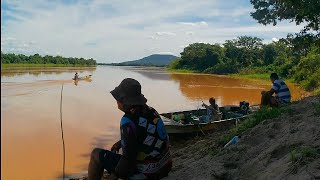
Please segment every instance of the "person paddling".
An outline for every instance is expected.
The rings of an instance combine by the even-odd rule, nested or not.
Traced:
[[[79,77],[77,71],[74,76],[74,80],[79,80]]]

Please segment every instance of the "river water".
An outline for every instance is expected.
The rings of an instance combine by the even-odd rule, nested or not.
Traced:
[[[66,175],[72,175],[86,172],[91,150],[95,147],[110,149],[113,143],[119,139],[119,121],[123,113],[117,109],[117,104],[109,92],[125,78],[130,77],[138,80],[142,86],[142,92],[148,100],[148,105],[153,106],[159,113],[200,108],[202,100],[207,103],[210,97],[215,97],[218,105],[238,105],[240,101],[248,101],[251,105],[260,103],[260,91],[270,89],[272,82],[232,78],[224,76],[193,74],[168,73],[159,68],[146,68],[99,66],[95,68],[72,69],[68,68],[9,70],[1,70],[1,179],[7,180],[16,179],[28,179],[32,180],[49,179],[56,179],[62,176],[62,164],[63,160],[60,121],[60,97],[61,85],[64,84],[62,107],[63,128],[66,147]],[[76,71],[82,76],[92,74],[92,81],[79,81],[76,85],[71,79]],[[299,87],[289,84],[293,99],[299,99],[304,93]]]

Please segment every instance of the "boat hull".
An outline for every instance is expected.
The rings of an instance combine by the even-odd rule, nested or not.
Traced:
[[[228,128],[229,128],[236,125],[239,121],[247,117],[248,116],[248,112],[243,112],[239,107],[235,106],[230,106],[228,107],[220,107],[220,111],[223,112],[222,120],[218,120],[207,123],[201,123],[198,121],[194,121],[187,117],[189,116],[198,117],[205,115],[207,113],[206,109],[202,109],[186,111],[174,112],[168,113],[164,113],[160,114],[161,117],[164,122],[166,129],[168,134],[179,134],[202,133],[219,129]],[[190,120],[184,121],[177,121],[173,120],[172,116],[176,114],[184,115],[180,117],[182,117]]]

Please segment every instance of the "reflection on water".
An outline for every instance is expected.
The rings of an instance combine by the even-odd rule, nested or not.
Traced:
[[[260,103],[260,91],[271,88],[271,82],[265,81],[256,81],[245,79],[240,79],[232,78],[224,76],[210,75],[195,75],[175,74],[171,74],[171,79],[179,83],[179,88],[184,95],[189,98],[195,100],[207,100],[211,97],[215,97],[217,100],[219,105],[225,105],[232,104],[237,105],[241,101],[248,101],[251,105]],[[299,87],[289,84],[289,87],[292,92],[293,99],[300,98],[302,91]]]
[[[73,72],[84,73],[89,72],[91,73],[95,71],[96,69],[96,67],[66,67],[46,68],[26,68],[28,67],[22,68],[21,67],[19,68],[1,69],[1,77],[10,77],[21,76],[30,75],[34,76],[51,75],[58,75],[67,72]]]
[[[1,173],[1,179],[54,179],[60,176],[62,171],[62,148],[60,126],[60,116],[59,112],[61,84],[64,84],[63,99],[63,123],[66,148],[66,174],[72,174],[86,172],[90,153],[94,147],[109,148],[119,139],[119,121],[123,113],[118,110],[115,101],[109,92],[125,78],[129,77],[137,79],[142,84],[142,92],[148,100],[148,104],[156,108],[160,113],[170,111],[194,109],[201,105],[201,101],[208,101],[209,97],[216,97],[218,105],[236,104],[244,100],[254,104],[259,103],[261,90],[271,88],[271,82],[265,81],[254,81],[224,77],[224,76],[180,74],[168,73],[158,68],[111,67],[99,66],[95,69],[73,69],[17,70],[10,72],[1,72]],[[288,84],[295,100],[304,92],[292,84]],[[72,80],[75,72],[79,72],[79,76],[85,76],[92,73],[92,80],[81,80],[76,82]]]
[[[77,86],[78,86],[79,82],[79,81],[82,82],[90,82],[88,83],[92,82],[92,79],[82,79],[84,80],[72,80],[74,81],[74,85]]]

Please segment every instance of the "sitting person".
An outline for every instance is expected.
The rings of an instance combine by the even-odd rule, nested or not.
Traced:
[[[288,87],[283,80],[279,79],[279,77],[276,73],[273,73],[270,75],[270,79],[273,84],[272,88],[268,91],[262,91],[261,94],[262,95],[261,100],[261,106],[266,106],[277,107],[277,106],[290,103],[291,99],[291,96],[290,91]],[[275,92],[276,96],[272,96]]]
[[[201,122],[211,122],[213,120],[219,120],[221,119],[221,115],[222,115],[219,110],[219,106],[216,103],[214,98],[212,96],[209,100],[210,105],[207,105],[204,103],[201,105],[207,109],[207,115],[202,116],[199,118]]]
[[[74,76],[74,80],[79,80],[79,77],[77,71]]]
[[[170,153],[169,142],[169,138],[162,120],[156,110],[146,104],[147,100],[141,92],[141,86],[139,82],[134,79],[126,78],[113,90],[110,92],[118,104],[118,109],[124,112],[124,114],[120,122],[120,129],[121,139],[112,146],[111,151],[103,149],[96,148],[92,151],[88,171],[88,180],[101,180],[105,168],[110,173],[112,178],[133,179],[160,179],[168,175],[172,166],[172,159]],[[122,155],[118,154],[120,147],[122,150]]]

